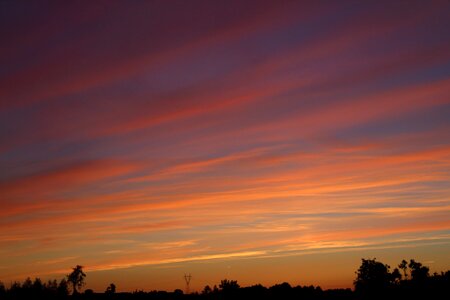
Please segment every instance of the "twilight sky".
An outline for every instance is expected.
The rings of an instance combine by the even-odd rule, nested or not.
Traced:
[[[236,279],[242,285],[261,283],[267,285],[287,281],[293,284],[319,284],[323,287],[350,287],[361,258],[375,257],[395,267],[402,258],[414,258],[431,267],[431,272],[450,269],[450,1],[147,1],[0,1],[0,281],[22,280],[27,277],[62,278],[76,263],[86,266],[88,287],[101,292],[113,281],[120,291],[184,288],[183,273],[192,273],[192,291],[225,278]]]

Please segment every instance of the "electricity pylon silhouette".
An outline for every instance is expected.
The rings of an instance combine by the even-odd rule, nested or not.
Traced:
[[[192,277],[190,273],[189,274],[185,274],[184,277],[186,285],[185,292],[187,294],[191,293],[190,292],[190,282]]]

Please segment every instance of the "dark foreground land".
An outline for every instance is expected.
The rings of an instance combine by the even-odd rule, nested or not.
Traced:
[[[261,285],[256,285],[248,287],[240,287],[237,281],[224,279],[218,286],[211,287],[207,286],[199,293],[184,294],[182,290],[176,290],[172,292],[160,291],[153,291],[149,292],[139,291],[125,293],[116,291],[115,283],[110,284],[103,293],[96,293],[88,289],[82,292],[79,291],[85,283],[86,275],[83,271],[82,266],[76,266],[71,274],[62,279],[59,283],[55,280],[44,283],[37,277],[33,282],[29,277],[22,283],[16,282],[7,288],[0,281],[0,299],[34,299],[39,300],[47,299],[51,300],[64,299],[80,300],[111,299],[152,299],[156,300],[187,299],[205,299],[291,299],[352,300],[375,299],[387,300],[394,299],[450,299],[450,271],[429,275],[429,268],[413,260],[408,263],[404,260],[391,272],[389,266],[372,259],[362,259],[362,264],[356,272],[356,278],[354,282],[354,289],[345,289],[323,290],[319,287],[309,286],[297,286],[293,287],[287,283],[277,284],[270,287],[265,287]]]

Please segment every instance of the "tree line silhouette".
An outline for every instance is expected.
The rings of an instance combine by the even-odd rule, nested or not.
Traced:
[[[377,299],[450,299],[450,270],[445,272],[429,274],[429,268],[412,259],[408,263],[405,259],[394,269],[390,272],[390,266],[374,259],[362,259],[361,265],[356,272],[356,277],[354,281],[354,289],[335,289],[323,290],[318,286],[297,286],[293,287],[288,283],[277,284],[268,288],[259,284],[247,287],[241,287],[237,281],[225,279],[213,287],[207,286],[199,293],[184,294],[179,288],[172,292],[160,291],[146,292],[142,291],[126,292],[117,292],[115,283],[111,283],[106,289],[104,293],[96,293],[90,289],[80,292],[81,288],[85,285],[86,275],[83,270],[83,266],[78,265],[72,269],[72,272],[59,281],[53,279],[43,283],[38,277],[33,280],[27,278],[23,283],[13,282],[8,288],[0,281],[0,299],[34,299],[39,300],[47,299],[51,300],[68,299],[151,299],[159,300],[182,299],[268,299],[306,299],[340,300],[348,299],[352,300]]]

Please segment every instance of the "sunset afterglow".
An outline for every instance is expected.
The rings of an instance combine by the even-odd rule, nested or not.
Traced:
[[[200,290],[225,278],[237,279],[242,285],[288,282],[295,284],[317,284],[325,288],[351,287],[362,257],[375,257],[395,266],[401,259],[416,258],[438,272],[450,269],[450,2],[444,1],[86,1],[1,1],[0,14],[0,281],[8,283],[28,277],[63,278],[75,264],[83,265],[88,276],[86,288],[102,291],[112,281],[122,291],[184,288],[183,274],[192,273],[192,290]]]

